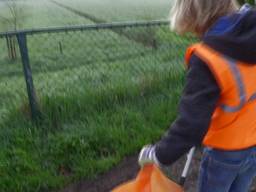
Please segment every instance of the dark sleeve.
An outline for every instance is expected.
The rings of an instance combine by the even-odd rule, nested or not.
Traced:
[[[216,107],[216,105],[220,95],[220,90],[215,79],[207,65],[201,60],[197,56],[193,55],[190,61],[190,66],[187,73],[186,80],[185,88],[182,95],[179,106],[179,111],[178,116],[176,120],[171,126],[166,136],[163,137],[156,145],[156,156],[160,163],[164,165],[170,165],[177,160],[194,146],[201,145],[203,139],[207,132],[210,123],[211,117]]]

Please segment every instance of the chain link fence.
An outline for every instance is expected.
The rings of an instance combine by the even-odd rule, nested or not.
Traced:
[[[16,108],[20,107],[23,103],[27,101],[26,96],[27,92],[26,91],[26,87],[25,87],[23,74],[22,67],[22,63],[19,55],[16,38],[14,37],[12,40],[15,45],[15,49],[10,47],[9,42],[9,36],[4,36],[6,37],[0,38],[0,51],[1,49],[0,58],[0,91],[1,89],[0,96],[0,121],[3,122],[3,120],[7,117],[10,110]],[[16,58],[12,58],[11,54],[15,54],[13,53],[17,53]]]
[[[180,37],[170,32],[168,22],[164,21],[153,21],[151,22],[121,23],[89,25],[85,26],[36,30],[4,33],[0,34],[0,49],[1,47],[0,60],[1,65],[0,74],[1,81],[0,84],[1,93],[0,98],[2,100],[1,105],[8,105],[0,108],[7,111],[0,112],[1,117],[5,115],[11,106],[19,107],[29,103],[32,113],[32,118],[37,118],[41,114],[60,113],[63,115],[73,113],[74,116],[85,109],[87,102],[93,102],[94,99],[100,101],[93,106],[109,106],[119,103],[138,94],[142,96],[149,91],[157,91],[160,84],[174,76],[179,76],[183,74],[184,68],[184,63],[183,58],[186,47],[197,40],[191,36]],[[27,103],[26,89],[27,85],[28,101]],[[25,76],[26,84],[24,82],[24,74]]]

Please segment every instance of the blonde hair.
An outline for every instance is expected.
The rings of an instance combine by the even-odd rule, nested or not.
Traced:
[[[175,31],[180,34],[188,32],[197,33],[195,34],[201,35],[209,29],[219,17],[226,15],[238,9],[239,6],[236,0],[175,0],[174,6],[172,8],[170,14],[170,19],[171,29]]]

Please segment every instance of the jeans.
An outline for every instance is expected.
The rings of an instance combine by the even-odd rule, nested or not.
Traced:
[[[254,177],[256,177],[256,147],[253,147],[245,150],[235,151],[225,151],[214,149],[209,148],[205,148],[202,161],[201,163],[199,179],[198,188],[198,192],[248,192],[252,183]]]

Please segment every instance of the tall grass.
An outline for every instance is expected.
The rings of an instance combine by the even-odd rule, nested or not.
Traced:
[[[127,91],[127,87],[118,86],[109,90],[98,91],[90,96],[73,93],[67,97],[66,96],[46,97],[42,99],[42,106],[45,117],[40,127],[35,127],[27,121],[25,117],[18,112],[14,112],[9,116],[9,120],[5,122],[1,128],[1,138],[2,154],[1,161],[5,164],[0,168],[3,179],[0,182],[1,189],[5,191],[39,191],[57,188],[70,181],[82,178],[92,178],[105,171],[117,163],[125,156],[133,153],[139,150],[142,145],[153,142],[161,136],[175,116],[176,112],[176,107],[181,88],[182,80],[181,75],[175,76],[171,76],[151,81],[151,86],[146,86],[142,83],[137,86],[130,86],[130,91]],[[140,86],[144,86],[144,94],[140,94]]]
[[[184,78],[183,55],[185,48],[192,40],[191,38],[180,38],[173,34],[168,32],[168,27],[154,27],[145,29],[140,27],[132,29],[124,29],[126,36],[111,30],[103,30],[28,36],[28,45],[34,81],[43,116],[39,124],[35,125],[30,120],[30,115],[20,60],[13,62],[9,61],[5,46],[4,39],[0,40],[0,47],[3,51],[0,55],[0,87],[1,91],[0,98],[1,103],[0,116],[0,143],[1,147],[0,156],[0,190],[5,191],[16,191],[37,192],[55,190],[64,186],[68,183],[83,178],[95,178],[100,173],[107,171],[127,155],[134,154],[145,144],[154,142],[161,137],[175,117],[178,100],[181,92]],[[153,46],[144,42],[156,42]],[[137,39],[143,36],[143,42]]]

